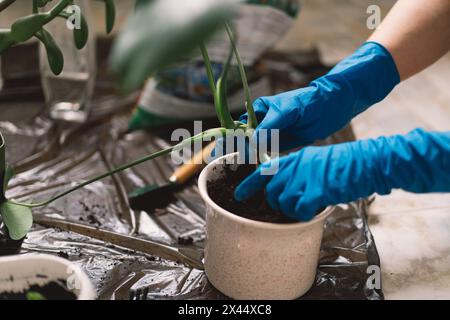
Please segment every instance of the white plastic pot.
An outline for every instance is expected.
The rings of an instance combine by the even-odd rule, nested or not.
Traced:
[[[65,259],[45,254],[27,254],[23,255],[17,255],[0,258],[0,292],[21,292],[28,289],[32,285],[44,285],[50,282],[60,279],[65,279],[67,282],[68,289],[73,291],[78,300],[91,300],[96,298],[96,293],[87,275],[76,265]]]
[[[205,252],[205,269],[208,279],[216,288],[229,297],[237,299],[296,299],[308,291],[314,282],[318,262],[324,223],[329,214],[333,211],[333,207],[329,207],[318,215],[311,222],[301,223],[280,224],[261,222],[252,220],[238,216],[218,206],[208,195],[207,182],[212,181],[224,174],[223,168],[226,159],[227,163],[236,158],[238,154],[229,154],[214,161],[204,168],[199,177],[199,191],[206,204],[206,228],[207,238]]]

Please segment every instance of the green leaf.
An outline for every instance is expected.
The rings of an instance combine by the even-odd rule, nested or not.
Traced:
[[[64,58],[62,53],[51,34],[44,29],[43,29],[36,33],[36,37],[43,43],[46,49],[48,62],[51,69],[54,74],[58,75],[62,72],[64,64]]]
[[[140,86],[149,75],[188,54],[221,26],[232,14],[238,1],[234,0],[223,1],[211,0],[155,0],[151,1],[142,1],[139,5],[138,9],[130,18],[124,30],[120,35],[114,45],[110,62],[114,71],[118,73],[121,78],[122,84],[125,90],[131,90]]]
[[[9,181],[12,177],[14,173],[12,168],[6,164],[6,157],[5,155],[6,143],[0,131],[0,202],[6,200],[5,196],[5,192]]]
[[[34,291],[28,291],[26,295],[27,300],[47,300],[41,293]]]
[[[105,5],[105,9],[106,13],[105,18],[106,26],[106,30],[108,34],[112,31],[115,23],[116,15],[116,10],[114,2],[114,0],[97,0],[103,2]],[[136,4],[140,1],[138,0],[137,0]]]
[[[87,24],[86,20],[83,14],[81,14],[80,28],[74,28],[73,33],[74,37],[74,41],[76,48],[80,50],[84,48],[88,40],[89,34],[89,28]],[[66,12],[60,12],[59,16],[67,20],[72,16],[70,13]]]
[[[8,184],[10,180],[14,175],[14,171],[11,166],[7,165],[6,166],[6,167],[3,178],[3,194],[6,192]]]
[[[0,30],[0,54],[7,49],[15,44],[15,42],[13,38],[12,39],[11,31],[8,29],[4,29]]]
[[[11,35],[14,40],[18,42],[22,42],[26,41],[35,35],[42,28],[46,21],[48,15],[45,13],[38,13],[19,18],[12,24],[11,29]]]
[[[223,122],[222,126],[224,126],[228,129],[234,129],[234,123],[233,119],[229,110],[228,103],[227,79],[229,71],[231,67],[231,63],[234,55],[234,51],[230,48],[229,54],[224,64],[222,72],[216,84],[217,92],[216,91],[217,97],[216,99],[219,106],[215,106],[220,110],[221,119],[221,123]]]
[[[6,226],[9,231],[9,236],[14,240],[19,240],[26,236],[31,227],[33,222],[33,218],[31,209],[27,207],[12,203],[8,201],[4,201],[0,206],[0,212],[2,216],[4,222]]]
[[[141,5],[149,4],[148,3],[154,0],[135,0],[135,10],[140,10],[138,9],[142,6]]]
[[[5,187],[4,189],[5,182],[6,168],[5,147],[6,147],[4,139],[0,131],[0,180],[0,201],[4,201],[5,199],[4,195],[5,193]]]
[[[112,31],[115,23],[116,16],[116,12],[115,5],[113,0],[105,0],[106,20],[106,30],[108,34]]]
[[[220,121],[222,126],[228,129],[234,129],[234,123],[233,119],[229,110],[227,99],[227,84],[225,79],[219,78],[216,85],[217,91],[217,104],[216,106]]]
[[[9,179],[10,181],[13,176],[14,178],[14,170],[11,166],[7,165],[6,166],[5,173],[3,177],[3,192],[5,192],[8,187]]]
[[[76,47],[80,50],[85,47],[86,44],[88,40],[89,34],[89,28],[87,23],[83,14],[81,14],[80,28],[79,29],[75,28],[74,31],[74,40]]]
[[[1,132],[0,133],[0,172],[2,177],[6,168],[6,160],[5,153],[6,143]]]

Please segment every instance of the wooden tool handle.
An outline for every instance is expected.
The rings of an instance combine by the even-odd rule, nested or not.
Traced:
[[[204,148],[193,157],[189,162],[176,169],[170,178],[170,181],[180,185],[184,184],[188,180],[199,171],[203,168],[206,163],[206,159],[210,156],[215,146],[215,142],[211,142]]]

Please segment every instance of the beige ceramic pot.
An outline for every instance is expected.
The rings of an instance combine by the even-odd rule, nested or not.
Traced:
[[[214,180],[224,174],[223,167],[224,162],[236,159],[237,154],[230,154],[211,162],[202,172],[199,178],[199,191],[206,204],[206,225],[207,239],[205,251],[205,271],[210,282],[219,290],[227,296],[237,299],[294,299],[301,296],[309,290],[314,281],[318,262],[324,223],[328,215],[334,210],[331,206],[318,215],[312,221],[305,223],[279,224],[260,222],[240,217],[219,207],[209,196],[207,190],[207,182]]]

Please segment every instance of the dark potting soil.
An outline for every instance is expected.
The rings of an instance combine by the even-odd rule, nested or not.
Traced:
[[[273,210],[269,205],[265,199],[264,192],[261,192],[246,201],[239,202],[234,199],[234,191],[244,178],[251,174],[255,169],[255,165],[240,165],[234,170],[231,165],[225,165],[223,177],[214,181],[209,181],[207,187],[209,196],[216,204],[228,211],[242,217],[258,221],[285,224],[298,222],[287,217],[280,212]]]
[[[65,283],[65,280],[59,279],[42,286],[36,285],[31,285],[28,289],[21,292],[0,292],[0,300],[28,300],[32,299],[37,296],[41,299],[50,300],[76,300],[76,295],[68,290],[62,283]]]

